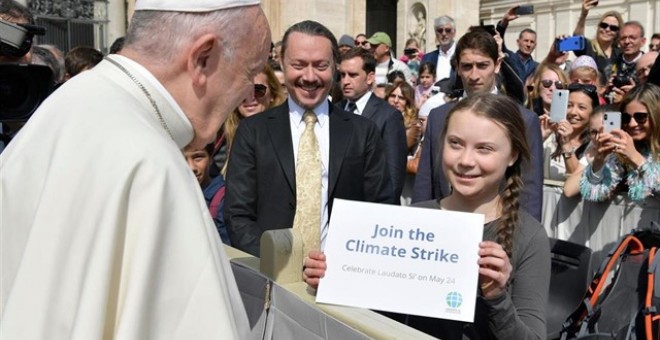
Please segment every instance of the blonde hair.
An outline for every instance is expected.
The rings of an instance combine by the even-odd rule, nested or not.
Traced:
[[[266,63],[261,73],[265,75],[267,79],[267,84],[271,98],[270,102],[266,108],[267,109],[280,105],[286,100],[286,94],[283,89],[272,68]],[[227,143],[228,156],[237,129],[240,122],[243,118],[237,106],[229,115],[223,126],[224,130],[224,135],[226,139]],[[226,175],[229,157],[227,159],[221,171],[222,175]]]
[[[648,111],[650,129],[647,143],[652,159],[656,162],[660,160],[660,87],[650,83],[646,83],[637,86],[626,95],[620,105],[620,109],[623,113],[626,107],[633,101],[637,101],[644,105]]]
[[[527,98],[526,107],[534,112],[534,101],[540,98],[540,92],[542,77],[543,73],[548,70],[553,71],[558,77],[561,82],[566,85],[568,84],[568,80],[565,74],[561,68],[555,64],[543,63],[538,66],[532,78],[532,83],[533,88],[529,93]]]

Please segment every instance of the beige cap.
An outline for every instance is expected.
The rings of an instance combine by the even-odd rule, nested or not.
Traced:
[[[260,4],[260,0],[137,0],[135,6],[135,11],[144,10],[167,11],[182,12],[209,12],[219,10]]]

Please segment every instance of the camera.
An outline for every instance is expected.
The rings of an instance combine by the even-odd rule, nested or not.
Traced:
[[[630,85],[630,80],[632,79],[628,76],[618,75],[614,77],[612,83],[614,87],[620,88],[627,85]]]
[[[48,66],[8,63],[0,63],[0,122],[20,122],[27,121],[40,104],[52,91],[53,85],[52,70]],[[26,24],[16,24],[0,19],[0,56],[8,60],[17,59],[26,55],[31,49],[33,36],[46,34],[44,27]]]

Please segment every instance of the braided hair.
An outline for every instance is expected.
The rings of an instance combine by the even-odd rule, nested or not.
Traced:
[[[511,143],[512,154],[518,154],[515,162],[506,169],[502,185],[500,190],[499,219],[496,226],[496,240],[503,248],[510,258],[513,251],[513,235],[518,221],[519,197],[523,187],[521,171],[522,164],[530,161],[530,151],[526,136],[524,121],[519,106],[513,100],[506,96],[499,96],[488,93],[476,93],[462,100],[449,112],[442,135],[441,140],[445,138],[450,119],[454,113],[462,111],[469,111],[473,114],[490,119],[505,129],[507,136]]]

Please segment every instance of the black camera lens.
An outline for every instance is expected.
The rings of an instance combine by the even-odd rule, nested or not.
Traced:
[[[0,121],[26,121],[41,103],[50,93],[53,87],[52,72],[50,67],[39,65],[0,64]]]

